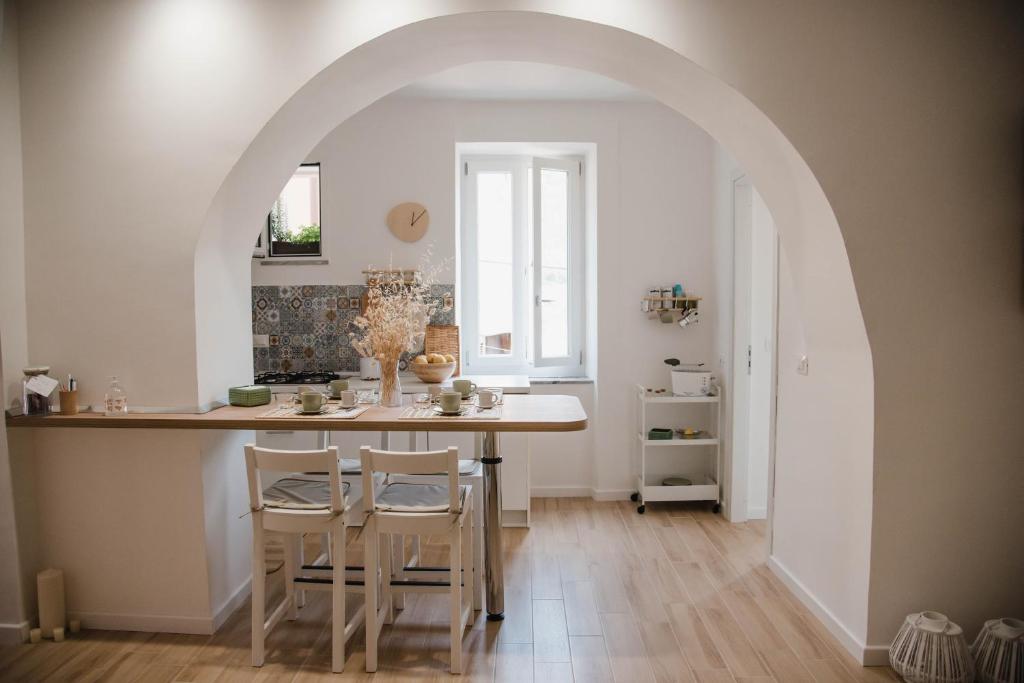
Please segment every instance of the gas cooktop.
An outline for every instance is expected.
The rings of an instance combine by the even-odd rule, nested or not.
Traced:
[[[255,384],[262,384],[279,385],[288,384],[326,384],[333,380],[341,378],[338,374],[332,372],[320,371],[315,372],[311,371],[304,371],[300,372],[267,372],[261,373],[255,377]]]

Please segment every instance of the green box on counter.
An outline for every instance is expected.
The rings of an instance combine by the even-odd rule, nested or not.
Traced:
[[[269,404],[271,401],[271,392],[270,387],[266,386],[247,385],[249,386],[230,387],[228,393],[229,403],[234,406],[251,407]]]
[[[665,428],[651,428],[648,433],[648,440],[671,440],[673,437],[673,430]]]

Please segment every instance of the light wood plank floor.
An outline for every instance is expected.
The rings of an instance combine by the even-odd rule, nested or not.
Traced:
[[[599,503],[584,499],[534,499],[532,529],[505,529],[506,575],[506,621],[490,623],[481,618],[466,636],[467,678],[474,681],[760,683],[898,681],[890,669],[862,669],[767,569],[764,523],[729,524],[699,504],[650,504],[642,517],[630,503]],[[343,675],[331,675],[327,593],[311,593],[297,623],[282,622],[268,639],[266,664],[261,670],[249,667],[249,608],[243,605],[214,636],[86,631],[60,644],[49,642],[0,648],[0,681],[268,681],[293,682],[355,680],[400,681],[447,680],[447,607],[445,596],[411,596],[381,641],[380,671],[372,677],[364,673],[363,632],[356,633]],[[425,546],[426,564],[444,564],[444,547]],[[271,576],[273,598],[280,594],[280,572]]]

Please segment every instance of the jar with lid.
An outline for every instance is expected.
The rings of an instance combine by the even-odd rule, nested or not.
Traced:
[[[46,415],[50,413],[50,400],[48,394],[44,395],[29,388],[29,384],[32,379],[37,376],[48,377],[48,373],[50,369],[47,365],[46,366],[30,367],[23,369],[22,392],[23,410],[25,415]]]
[[[108,389],[105,395],[105,416],[117,416],[127,414],[128,410],[126,393],[120,385],[116,376],[112,376]]]

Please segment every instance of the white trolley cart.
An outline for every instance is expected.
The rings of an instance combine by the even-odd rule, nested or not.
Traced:
[[[645,387],[637,385],[637,412],[635,460],[637,491],[631,497],[631,501],[638,502],[637,513],[644,514],[646,502],[667,501],[713,501],[713,510],[716,514],[721,508],[720,481],[721,465],[720,432],[721,424],[719,388],[713,387],[711,396],[681,396],[648,393]],[[694,421],[705,433],[693,438],[684,438],[674,433],[672,439],[649,439],[648,429],[657,426],[672,426],[650,424],[649,410],[652,406],[665,404],[686,405],[693,409],[686,411],[686,419]],[[691,485],[663,485],[666,474],[662,468],[649,468],[648,459],[653,452],[670,455],[673,465],[671,475],[685,477],[691,481]],[[669,458],[658,458],[663,464]],[[706,407],[704,411],[699,410],[698,405]],[[697,412],[705,412],[704,416],[697,416]]]

